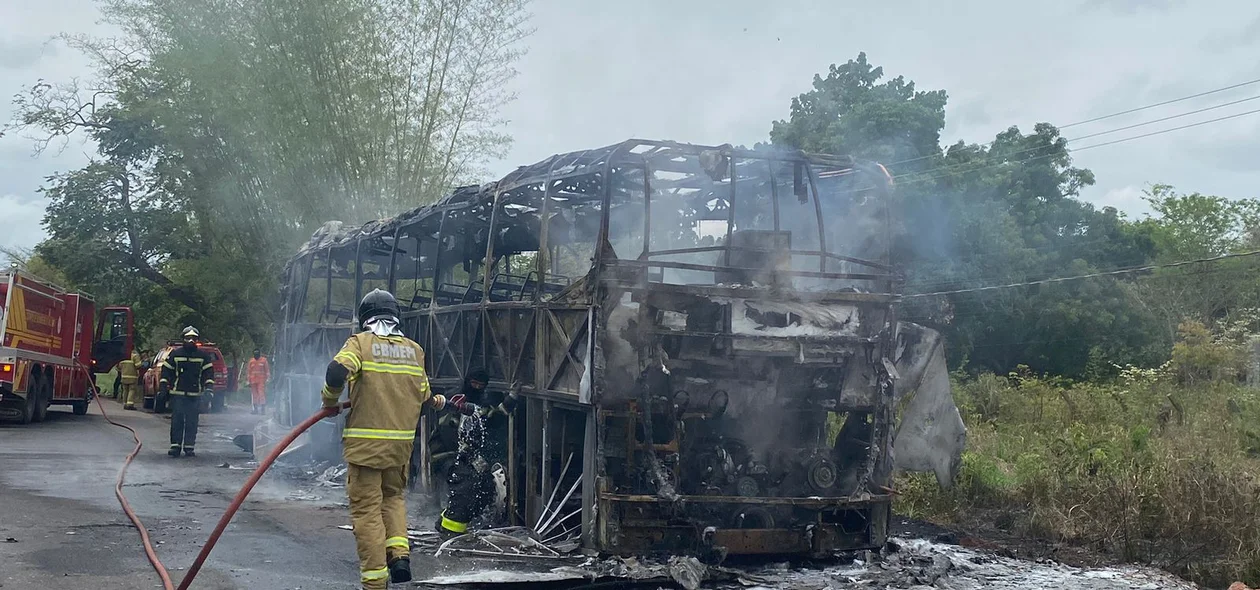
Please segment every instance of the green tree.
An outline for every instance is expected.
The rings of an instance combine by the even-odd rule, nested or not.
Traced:
[[[820,153],[847,154],[888,163],[914,160],[918,168],[927,167],[940,152],[940,133],[944,127],[947,96],[944,90],[917,91],[914,84],[899,76],[880,83],[884,76],[883,68],[870,65],[864,52],[855,59],[829,68],[827,77],[815,75],[812,90],[792,99],[790,118],[774,122],[770,133],[771,142]]]
[[[51,237],[37,248],[38,254],[85,288],[137,306],[139,316],[155,315],[154,333],[195,322],[215,339],[251,345],[268,343],[278,276],[284,261],[315,227],[331,219],[360,223],[434,200],[451,187],[479,177],[487,160],[503,153],[509,143],[496,113],[513,96],[505,90],[526,34],[527,0],[284,0],[176,2],[161,0],[100,0],[103,15],[125,33],[120,39],[62,38],[94,61],[97,74],[92,80],[35,84],[15,100],[16,119],[7,129],[26,131],[39,151],[84,135],[96,145],[97,155],[88,167],[51,176],[44,192],[51,199],[45,223]]]
[[[941,150],[938,139],[945,122],[945,91],[919,91],[901,76],[881,83],[884,72],[861,55],[842,66],[832,66],[826,79],[816,75],[812,90],[793,99],[790,119],[775,122],[770,135],[774,142],[809,151],[844,153],[885,162],[896,179],[894,257],[907,278],[907,290],[922,292],[950,291],[1084,273],[1141,264],[1154,254],[1154,245],[1148,234],[1137,231],[1114,209],[1099,210],[1079,199],[1080,190],[1094,181],[1091,171],[1072,166],[1066,141],[1052,124],[1039,123],[1030,134],[1010,127],[985,145],[958,143]],[[1163,340],[1151,312],[1138,305],[1123,282],[1104,279],[1080,283],[964,293],[910,301],[909,317],[944,330],[955,365],[966,358],[972,367],[1006,374],[1021,362],[1039,371],[1082,376],[1100,355],[1122,362],[1143,362],[1167,353],[1171,340]],[[843,219],[828,219],[829,225],[844,224]]]
[[[1145,199],[1155,214],[1134,225],[1155,244],[1157,262],[1166,263],[1208,258],[1260,248],[1255,232],[1260,225],[1260,199],[1233,200],[1197,193],[1178,193],[1172,186],[1157,184],[1146,189]],[[1144,303],[1157,311],[1165,324],[1165,330],[1172,335],[1184,321],[1210,326],[1228,319],[1232,314],[1260,306],[1260,287],[1253,278],[1260,269],[1260,262],[1248,257],[1160,269],[1156,270],[1139,295]]]

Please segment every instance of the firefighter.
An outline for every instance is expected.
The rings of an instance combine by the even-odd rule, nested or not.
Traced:
[[[404,491],[419,417],[426,403],[440,410],[447,404],[442,395],[432,395],[424,368],[424,351],[418,344],[404,336],[399,328],[399,307],[394,295],[377,288],[363,298],[357,311],[363,331],[351,336],[327,367],[325,386],[322,393],[323,406],[336,413],[340,411],[339,397],[348,382],[351,408],[345,419],[343,449],[347,467],[347,494],[360,565],[362,588],[372,590],[386,588],[388,581],[407,582],[411,577]]]
[[[495,463],[502,463],[506,459],[504,450],[507,441],[506,418],[516,406],[518,399],[516,387],[508,397],[486,393],[487,374],[482,370],[475,369],[470,371],[461,394],[452,398],[453,405],[462,409],[466,415],[459,426],[458,447],[454,463],[450,468],[447,480],[447,505],[434,527],[444,538],[466,533],[470,523],[485,512],[496,497],[491,470]],[[500,415],[503,419],[503,429],[491,428]],[[472,395],[484,405],[466,401],[468,395]]]
[[[458,447],[458,438],[460,422],[460,415],[451,413],[443,412],[438,418],[436,427],[431,432],[428,441],[430,451],[433,476],[435,484],[435,497],[441,498],[446,496],[445,483],[456,458]]]
[[[470,370],[465,380],[462,392],[468,401],[475,405],[484,422],[484,442],[481,449],[481,453],[485,460],[491,464],[506,462],[508,430],[508,418],[515,406],[518,398],[517,387],[513,386],[511,394],[506,396],[501,392],[488,390],[488,373],[480,367]]]
[[[181,347],[171,352],[162,365],[158,393],[169,398],[172,416],[171,423],[169,457],[179,457],[181,452],[187,457],[195,457],[195,445],[199,420],[201,395],[213,396],[214,372],[212,357],[198,349],[199,332],[190,325],[184,329],[181,335],[183,342]]]
[[[119,362],[119,373],[121,381],[121,400],[124,405],[124,410],[135,410],[135,405],[140,396],[138,384],[139,378],[139,368],[142,364],[142,360],[138,351],[134,351],[130,357]]]
[[[265,388],[270,376],[270,366],[266,357],[262,356],[259,349],[254,349],[253,358],[248,361],[248,383],[251,389],[252,405],[251,414],[265,414],[266,397]]]

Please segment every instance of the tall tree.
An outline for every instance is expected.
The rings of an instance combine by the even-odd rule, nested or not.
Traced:
[[[256,342],[266,341],[276,281],[284,260],[315,227],[331,219],[359,223],[434,200],[452,185],[477,178],[488,159],[503,153],[509,142],[497,113],[513,96],[505,90],[527,29],[527,0],[216,0],[189,3],[163,0],[101,0],[103,14],[125,33],[121,39],[64,38],[95,61],[97,76],[88,82],[38,83],[16,99],[16,126],[32,135],[38,149],[83,133],[97,144],[97,158],[86,168],[49,178],[49,239],[38,250],[88,288],[140,279],[167,300],[153,299],[153,309],[174,324],[190,319],[222,324],[222,330]]]
[[[884,76],[883,67],[871,66],[865,53],[859,53],[858,57],[842,65],[831,65],[827,77],[815,75],[812,90],[793,98],[789,120],[774,121],[770,134],[772,142],[821,153],[847,154],[887,163],[910,161],[917,165],[906,169],[922,168],[931,165],[933,158],[940,154],[940,134],[944,127],[947,96],[944,90],[918,91],[913,83],[900,76],[881,82]]]
[[[1256,240],[1256,231],[1260,226],[1260,199],[1231,199],[1197,193],[1178,193],[1173,186],[1155,184],[1146,189],[1144,198],[1155,214],[1135,224],[1136,230],[1149,237],[1157,249],[1156,261],[1163,263],[1210,258],[1241,251],[1260,249],[1260,240]],[[1260,308],[1260,287],[1254,279],[1260,263],[1249,257],[1243,258],[1159,269],[1138,294],[1143,303],[1159,313],[1168,333],[1175,334],[1178,325],[1187,320],[1210,326],[1239,312]]]
[[[918,90],[901,76],[883,81],[883,72],[862,55],[830,70],[827,77],[816,76],[811,90],[792,100],[790,119],[774,122],[770,137],[776,143],[811,151],[845,153],[884,162],[899,184],[893,203],[895,258],[907,278],[907,290],[922,292],[953,291],[994,284],[1013,283],[1121,267],[1145,262],[1155,251],[1149,238],[1131,229],[1115,210],[1098,210],[1078,198],[1080,189],[1093,183],[1092,172],[1072,166],[1067,144],[1054,126],[1041,122],[1028,135],[1012,126],[984,145],[959,143],[942,150],[938,142],[945,123],[946,92]],[[1160,342],[1149,312],[1134,303],[1130,291],[1114,280],[993,291],[970,292],[910,301],[911,318],[941,328],[949,339],[951,358],[975,368],[1004,372],[1022,363],[1040,370],[1072,375],[1085,375],[1091,359],[1103,355],[1122,362],[1147,360],[1171,343]]]

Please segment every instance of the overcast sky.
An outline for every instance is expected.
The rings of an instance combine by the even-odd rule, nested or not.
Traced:
[[[1260,3],[1253,0],[954,0],[898,0],[854,2],[835,0],[662,0],[534,0],[534,33],[516,83],[519,99],[505,111],[515,143],[507,159],[494,165],[496,175],[556,153],[608,144],[635,137],[717,144],[749,144],[766,138],[772,120],[787,117],[791,97],[809,89],[813,75],[866,51],[870,62],[916,82],[919,88],[948,90],[946,141],[984,142],[1011,124],[1027,130],[1038,121],[1064,124],[1260,78]],[[1260,196],[1260,118],[1258,114],[1078,153],[1075,164],[1093,169],[1099,182],[1083,195],[1095,204],[1115,206],[1133,216],[1142,216],[1141,188],[1153,182],[1234,198]],[[0,99],[41,78],[57,81],[90,74],[82,57],[46,41],[57,32],[101,33],[93,0],[8,1],[0,9]],[[32,246],[42,238],[43,201],[37,191],[48,174],[84,164],[89,147],[73,143],[61,153],[32,157],[30,141],[11,135],[0,139],[0,246]],[[1260,94],[1258,84],[1064,131],[1070,138]],[[1258,100],[1078,143],[1084,145],[1260,108]],[[11,117],[11,105],[0,101],[0,120]]]

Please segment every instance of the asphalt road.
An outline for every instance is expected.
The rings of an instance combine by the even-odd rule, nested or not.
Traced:
[[[0,424],[0,589],[68,588],[119,589],[160,588],[160,582],[143,554],[139,536],[119,507],[112,490],[117,472],[133,443],[129,433],[106,422],[94,404],[88,416],[73,416],[68,408],[53,408],[47,422],[32,425]],[[193,589],[312,589],[357,587],[358,569],[351,533],[336,528],[349,522],[342,489],[316,490],[271,474],[259,483],[214,550]],[[138,429],[145,447],[128,471],[125,493],[156,544],[158,553],[177,585],[231,499],[250,472],[248,456],[230,442],[233,434],[250,431],[259,418],[231,405],[226,413],[202,416],[195,459],[167,457],[169,418],[141,412],[124,412],[118,403],[105,399],[106,412]]]

